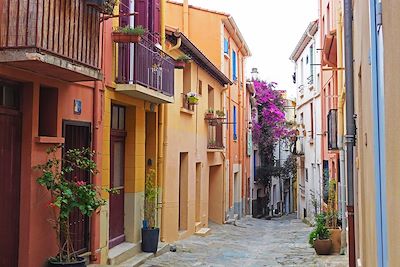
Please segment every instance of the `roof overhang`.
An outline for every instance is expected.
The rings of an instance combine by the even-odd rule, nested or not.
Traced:
[[[181,40],[181,45],[179,49],[183,52],[191,57],[193,61],[206,71],[222,85],[230,85],[234,83],[213,64],[194,44],[182,33],[178,31],[174,31],[168,27],[166,30],[166,37],[168,41],[175,45],[179,37]]]
[[[306,30],[303,34],[296,47],[292,53],[289,59],[296,62],[299,58],[303,52],[304,50],[315,35],[318,30],[318,20],[314,20],[316,21],[311,21]]]
[[[231,36],[233,36],[234,41],[238,44],[239,48],[239,49],[245,57],[249,57],[252,55],[250,50],[245,40],[232,16],[228,15],[230,16],[226,16],[226,18],[222,19],[223,22],[227,30]]]

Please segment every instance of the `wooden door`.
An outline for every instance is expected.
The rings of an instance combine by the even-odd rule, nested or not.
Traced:
[[[20,174],[20,158],[21,136],[21,130],[20,115],[17,110],[3,108],[0,106],[0,181],[0,209],[2,214],[0,218],[0,266],[18,266],[19,231],[19,214]]]
[[[70,149],[76,149],[87,148],[91,146],[90,141],[90,130],[91,128],[89,123],[74,122],[66,121],[65,120],[63,129],[64,131],[65,144],[64,145],[64,151],[68,151]],[[89,251],[89,217],[82,215],[80,211],[76,208],[71,214],[69,220],[72,241],[74,249],[80,254]],[[86,183],[90,183],[90,175],[87,171],[77,170],[70,174],[68,178],[75,181],[85,181]]]
[[[125,128],[125,107],[117,105],[112,105],[112,114],[110,144],[110,184],[111,188],[118,190],[119,194],[110,194],[110,206],[109,229],[109,247],[111,248],[125,241],[124,226],[124,184],[125,174],[124,170],[125,166],[125,139],[126,135]]]

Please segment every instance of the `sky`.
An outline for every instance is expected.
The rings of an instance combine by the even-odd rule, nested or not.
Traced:
[[[318,13],[318,0],[189,0],[189,4],[228,13],[232,15],[236,22],[252,53],[252,57],[247,60],[246,72],[249,76],[252,67],[258,68],[260,79],[278,83],[278,89],[287,90],[292,97],[296,92],[291,77],[294,71],[294,64],[288,59],[310,22],[317,19]]]

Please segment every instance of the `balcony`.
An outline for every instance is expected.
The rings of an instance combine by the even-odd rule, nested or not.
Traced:
[[[99,51],[100,15],[99,11],[87,5],[85,0],[36,1],[22,0],[14,0],[12,1],[3,1],[0,19],[0,64],[3,64],[41,74],[46,76],[71,82],[81,81],[100,80],[102,76],[99,69]]]
[[[337,110],[335,109],[333,109],[328,112],[328,150],[334,150],[338,149],[337,138],[338,140],[337,126],[338,122],[337,121]]]
[[[304,85],[302,84],[298,86],[298,90],[299,90],[300,97],[303,97],[304,95]]]
[[[213,123],[209,122],[208,127],[208,136],[207,149],[210,150],[222,150],[224,149],[223,138],[223,124],[219,122]]]
[[[174,60],[161,50],[155,46],[155,42],[153,37],[145,37],[138,43],[121,43],[115,44],[116,53],[118,56],[116,62],[117,73],[116,82],[116,91],[157,104],[164,103],[170,103],[174,102]]]

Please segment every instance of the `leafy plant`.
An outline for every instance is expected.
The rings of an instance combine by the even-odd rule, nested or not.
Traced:
[[[149,170],[146,176],[145,185],[145,191],[144,212],[144,218],[148,223],[148,227],[150,228],[154,228],[155,226],[155,218],[157,207],[157,201],[156,203],[158,193],[157,184],[156,186],[155,181],[156,173],[154,169],[149,169]]]
[[[326,220],[325,215],[321,213],[316,216],[316,223],[315,227],[311,233],[309,235],[309,243],[313,248],[314,244],[314,241],[318,239],[321,240],[325,240],[330,238],[330,233],[328,229],[325,224]]]
[[[118,27],[114,32],[126,34],[131,35],[136,35],[141,36],[145,34],[146,33],[146,29],[142,28],[144,27],[140,25],[139,26],[133,27],[130,26]]]
[[[214,114],[214,109],[210,107],[210,109],[209,107],[206,113],[209,114]]]
[[[60,160],[57,156],[57,152],[63,147],[61,145],[52,147],[47,150],[48,160],[43,164],[35,166],[35,169],[42,173],[37,179],[37,183],[46,188],[51,193],[51,200],[47,205],[54,210],[55,219],[50,220],[54,225],[59,244],[59,251],[57,256],[50,260],[58,262],[73,262],[77,260],[77,256],[74,250],[71,238],[70,225],[69,219],[72,212],[77,209],[85,216],[91,216],[95,211],[107,202],[100,195],[101,189],[91,184],[85,182],[86,179],[78,181],[72,176],[77,172],[84,173],[89,176],[97,173],[96,164],[92,159],[94,154],[89,148],[73,149],[66,151]]]
[[[216,113],[217,116],[221,118],[225,117],[225,112],[222,110],[217,110]]]
[[[182,55],[177,58],[176,61],[179,61],[187,63],[192,59],[191,57],[185,54],[186,55]]]

